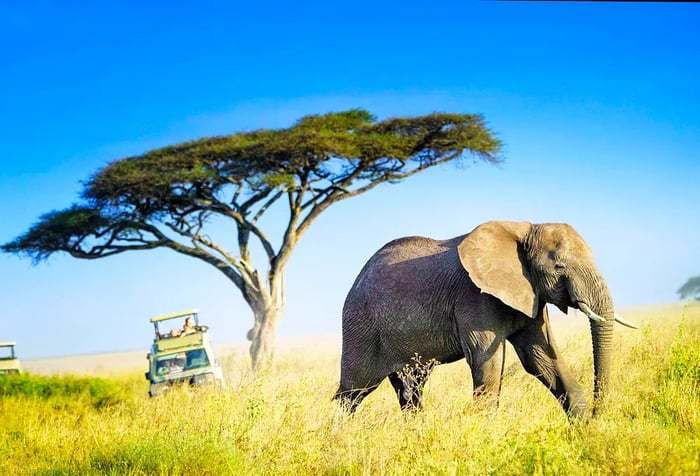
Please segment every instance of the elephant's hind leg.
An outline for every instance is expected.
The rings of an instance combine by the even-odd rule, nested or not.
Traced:
[[[364,338],[351,339],[344,335],[343,346],[343,352],[341,358],[341,371],[339,387],[334,397],[340,404],[342,408],[352,413],[363,400],[367,396],[378,387],[391,370],[380,361],[379,342],[378,336],[371,335],[359,335]]]

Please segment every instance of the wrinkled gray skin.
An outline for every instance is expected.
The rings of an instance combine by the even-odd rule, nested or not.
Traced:
[[[550,303],[563,310],[587,306],[605,322],[590,321],[594,361],[594,415],[599,410],[609,377],[614,319],[614,307],[608,286],[595,265],[592,252],[576,231],[567,224],[533,224],[526,222],[487,222],[466,235],[447,240],[410,237],[395,240],[382,247],[365,265],[348,294],[343,311],[343,339],[340,385],[335,397],[350,412],[388,376],[403,409],[421,408],[422,390],[432,365],[422,365],[434,359],[441,364],[465,358],[472,371],[474,397],[496,406],[502,379],[506,340],[512,344],[525,370],[540,380],[561,404],[570,417],[587,418],[587,405],[583,390],[571,373],[553,339],[545,304]]]

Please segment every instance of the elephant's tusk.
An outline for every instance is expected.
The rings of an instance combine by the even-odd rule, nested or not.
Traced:
[[[619,315],[619,314],[615,313],[614,316],[615,317],[615,321],[624,326],[634,329],[638,329],[638,326],[635,324],[626,320]]]
[[[593,321],[600,322],[606,322],[606,320],[602,317],[593,312],[586,304],[582,302],[578,302],[579,308],[582,312],[584,312],[589,319]]]

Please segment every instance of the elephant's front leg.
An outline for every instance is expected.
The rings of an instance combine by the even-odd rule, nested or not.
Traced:
[[[480,333],[470,336],[471,344],[466,354],[467,360],[471,368],[473,383],[473,393],[475,401],[481,405],[497,407],[501,388],[505,354],[504,340],[490,333]]]
[[[517,333],[507,338],[513,345],[518,356],[526,371],[539,379],[558,400],[569,417],[587,419],[587,409],[584,391],[574,377],[559,352],[553,338],[547,317],[542,315]]]

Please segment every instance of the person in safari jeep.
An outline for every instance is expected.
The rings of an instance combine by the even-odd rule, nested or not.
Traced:
[[[196,332],[194,318],[190,316],[186,318],[184,325],[182,329],[171,329],[169,334],[171,338],[172,337],[182,336],[190,334]]]
[[[179,335],[182,336],[196,332],[194,318],[190,316],[186,318],[184,325],[182,330],[181,330]]]

